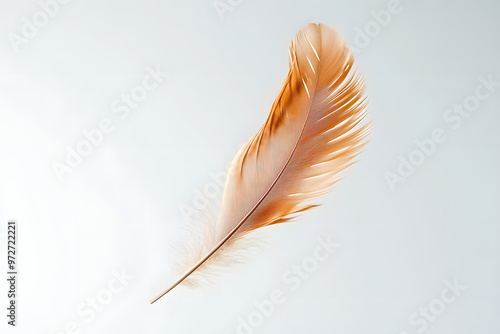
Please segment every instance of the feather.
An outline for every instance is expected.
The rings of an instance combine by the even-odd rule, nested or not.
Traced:
[[[297,33],[289,48],[289,71],[265,123],[257,133],[238,150],[230,165],[218,218],[212,220],[203,244],[182,276],[168,289],[151,302],[156,301],[180,283],[189,281],[231,255],[256,229],[275,224],[288,222],[299,214],[315,206],[311,201],[327,192],[339,179],[344,169],[353,163],[353,159],[366,143],[365,137],[369,131],[369,124],[359,125],[366,113],[366,101],[363,81],[353,66],[354,59],[342,36],[334,29],[324,24],[308,24]]]

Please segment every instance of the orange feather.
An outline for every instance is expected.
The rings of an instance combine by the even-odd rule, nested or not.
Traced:
[[[152,302],[156,301],[180,283],[188,281],[199,271],[207,270],[225,258],[231,259],[231,253],[239,242],[254,230],[270,225],[287,222],[298,214],[314,206],[311,201],[328,191],[339,179],[343,170],[351,164],[366,142],[365,138],[369,130],[369,124],[359,125],[366,113],[366,101],[363,81],[353,68],[353,57],[342,37],[336,30],[324,24],[308,24],[297,33],[289,48],[289,72],[273,105],[270,114],[262,128],[237,152],[231,163],[225,185],[220,213],[213,226],[203,238],[205,251],[198,252],[183,275],[168,289]]]

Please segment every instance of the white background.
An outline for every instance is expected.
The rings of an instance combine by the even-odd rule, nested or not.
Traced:
[[[231,10],[219,16],[211,1],[74,1],[60,6],[59,11],[15,52],[8,33],[22,34],[23,17],[30,19],[42,9],[37,1],[0,1],[0,190],[1,254],[5,254],[6,220],[17,219],[19,226],[19,269],[18,328],[6,326],[7,281],[0,280],[1,333],[63,333],[67,325],[75,321],[81,333],[238,333],[239,317],[246,320],[256,309],[253,303],[268,298],[274,288],[285,292],[286,300],[252,332],[259,333],[418,333],[423,327],[410,324],[409,317],[439,298],[446,281],[456,280],[468,288],[424,329],[426,333],[472,333],[495,334],[500,332],[500,228],[499,123],[500,87],[455,129],[442,118],[446,111],[473,94],[481,76],[500,81],[499,8],[497,1],[457,1],[401,0],[399,13],[370,37],[370,44],[354,55],[366,81],[373,132],[369,146],[332,193],[322,199],[323,206],[303,215],[296,223],[264,229],[261,234],[267,245],[246,265],[221,278],[221,283],[204,291],[191,291],[181,286],[152,306],[148,302],[175,280],[171,243],[178,241],[185,220],[179,208],[193,205],[193,198],[213,181],[211,174],[224,171],[240,144],[255,133],[264,121],[288,69],[287,47],[296,31],[309,22],[322,22],[337,28],[354,47],[357,35],[374,21],[371,11],[387,10],[389,0],[319,1],[232,1]],[[442,128],[448,136],[414,173],[392,191],[384,174],[397,171],[400,156],[407,158],[417,147],[414,141],[429,138],[434,128]],[[82,131],[96,128],[103,117],[113,120],[114,130],[60,182],[51,164],[64,161],[69,147],[75,148],[84,138]],[[317,244],[317,238],[329,235],[342,246],[293,292],[281,277],[288,269],[311,255]],[[149,68],[159,66],[170,75],[123,120],[111,110],[112,102],[141,83]],[[76,311],[80,305],[107,288],[115,269],[134,277],[90,322]]]

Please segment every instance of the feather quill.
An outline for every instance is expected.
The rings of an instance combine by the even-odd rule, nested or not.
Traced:
[[[180,278],[151,303],[155,302],[179,284],[192,281],[196,275],[206,271],[228,258],[245,243],[252,231],[270,225],[288,222],[298,214],[316,206],[310,202],[325,193],[338,181],[344,169],[353,163],[353,159],[365,144],[370,124],[360,125],[366,113],[366,99],[364,95],[364,83],[353,66],[354,60],[348,47],[339,32],[324,24],[308,24],[295,35],[289,48],[289,71],[264,125],[236,154],[230,165],[218,218],[213,220],[204,236],[202,246],[191,259],[191,263]]]

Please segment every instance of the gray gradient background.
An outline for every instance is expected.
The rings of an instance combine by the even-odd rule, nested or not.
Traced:
[[[495,93],[455,131],[442,120],[444,111],[473,93],[480,76],[491,74],[500,81],[500,7],[497,1],[401,1],[403,9],[355,58],[366,81],[374,132],[369,146],[332,193],[321,200],[325,205],[302,216],[299,223],[269,228],[261,233],[268,246],[250,263],[221,278],[221,284],[202,293],[180,288],[151,307],[149,300],[176,278],[171,266],[175,260],[169,244],[177,240],[184,220],[178,207],[190,204],[197,191],[212,181],[210,174],[224,170],[240,144],[256,132],[264,121],[288,69],[287,48],[295,32],[308,22],[324,22],[338,29],[352,46],[356,30],[373,20],[369,12],[386,8],[389,1],[279,1],[245,0],[220,20],[210,1],[71,1],[17,54],[6,39],[9,32],[19,33],[23,16],[30,16],[39,9],[37,1],[1,1],[0,10],[0,218],[3,234],[7,218],[20,221],[20,267],[19,328],[7,328],[2,312],[1,333],[60,333],[71,320],[81,325],[82,333],[237,333],[238,319],[254,311],[253,301],[267,298],[273,289],[289,290],[281,277],[289,267],[310,255],[318,237],[329,235],[342,246],[326,261],[264,321],[254,333],[419,333],[408,321],[409,316],[438,297],[445,281],[457,278],[468,289],[427,327],[426,333],[500,333],[500,188],[499,125],[500,90]],[[50,164],[64,159],[67,145],[74,147],[83,137],[81,131],[95,127],[104,116],[114,118],[109,103],[142,81],[147,66],[159,65],[170,73],[169,78],[107,136],[102,144],[60,184]],[[448,137],[415,173],[391,192],[383,173],[397,169],[399,155],[408,156],[415,148],[414,140],[428,137],[436,126],[446,129]],[[114,269],[124,269],[135,278],[88,324],[75,312],[78,305],[107,286]],[[6,281],[0,280],[0,306],[5,304]],[[5,247],[5,238],[0,240],[2,255]]]

